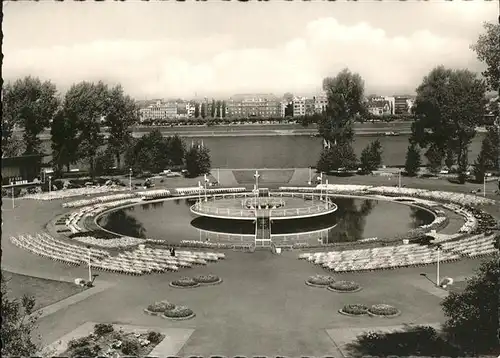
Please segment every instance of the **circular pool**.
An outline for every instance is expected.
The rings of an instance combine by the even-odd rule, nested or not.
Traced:
[[[367,238],[380,237],[394,237],[405,233],[414,228],[431,223],[435,215],[426,210],[399,203],[381,200],[343,197],[334,197],[333,200],[338,208],[336,212],[319,217],[298,219],[282,221],[276,219],[272,224],[272,234],[292,234],[320,230],[328,228],[327,243],[337,242],[355,241]],[[200,230],[233,234],[253,234],[255,230],[254,222],[247,220],[234,220],[199,217],[191,213],[190,208],[196,201],[188,199],[176,199],[165,201],[146,203],[120,209],[107,213],[98,219],[98,224],[104,228],[122,235],[178,242],[182,240],[198,240]]]

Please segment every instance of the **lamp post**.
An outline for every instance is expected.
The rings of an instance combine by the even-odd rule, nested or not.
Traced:
[[[205,202],[207,202],[207,183],[209,180],[206,175],[205,173],[204,175],[204,192]]]
[[[483,197],[486,197],[486,174],[485,172],[483,179]]]
[[[254,175],[256,182],[256,190],[258,193],[258,179],[260,176],[258,172],[258,171],[257,169]]]
[[[308,185],[311,185],[312,181],[312,169],[313,168],[309,167],[309,178]]]
[[[91,247],[89,246],[87,246],[88,252],[88,268],[89,278],[89,282],[93,281],[92,280],[91,267]]]
[[[221,169],[217,168],[217,185],[220,185],[220,170]]]
[[[323,176],[323,172],[320,173],[320,176],[317,177],[318,180],[320,180],[320,202],[322,199],[322,195],[323,191],[322,188],[323,190],[322,186],[323,182],[322,183]]]
[[[442,246],[440,244],[436,244],[437,254],[437,264],[436,281],[436,286],[439,286],[440,284],[440,251]]]
[[[16,208],[15,207],[15,192],[14,187],[13,185],[11,189],[12,191],[11,190],[12,196],[12,209]]]
[[[129,190],[132,190],[132,168],[129,168]]]
[[[49,181],[49,194],[51,191],[51,182],[52,176],[50,176],[48,177]]]

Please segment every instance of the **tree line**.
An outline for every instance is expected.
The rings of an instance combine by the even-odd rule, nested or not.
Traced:
[[[421,151],[427,159],[429,170],[433,173],[439,172],[443,165],[456,171],[459,183],[464,183],[468,177],[469,159],[468,155],[470,143],[476,134],[476,128],[483,123],[487,105],[486,94],[487,90],[497,91],[500,87],[498,65],[499,61],[498,40],[500,36],[500,25],[485,24],[486,31],[472,48],[487,66],[482,78],[475,73],[468,70],[447,68],[438,66],[430,71],[416,90],[417,94],[413,111],[413,123],[406,156],[405,173],[410,176],[417,176],[421,163]],[[359,162],[353,149],[354,134],[353,123],[366,115],[367,110],[363,102],[364,94],[364,82],[360,75],[345,69],[335,77],[324,78],[323,89],[327,93],[328,103],[326,111],[317,118],[318,131],[324,142],[324,147],[317,164],[318,171],[331,172],[341,169],[352,170],[361,165],[362,171],[369,172],[380,165],[382,150],[379,142],[375,141],[364,148]],[[487,171],[499,170],[500,149],[498,127],[488,126],[480,152],[473,165],[473,172],[477,181],[482,182]],[[489,106],[495,117],[499,120],[499,102],[498,97]]]
[[[134,100],[125,93],[121,85],[110,86],[100,81],[95,83],[85,81],[72,85],[63,96],[59,96],[55,85],[49,81],[42,82],[39,78],[29,76],[6,84],[3,90],[2,137],[2,157],[24,155],[43,154],[40,135],[45,128],[50,128],[52,164],[57,176],[70,169],[71,165],[81,162],[88,164],[90,176],[104,174],[111,168],[123,169],[123,164],[135,171],[165,169],[170,166],[184,166],[187,152],[184,143],[180,137],[163,138],[159,131],[137,140],[133,138],[131,127],[139,122],[139,110]],[[205,148],[200,154],[205,158],[209,150]],[[103,126],[107,127],[107,137],[102,130]],[[20,137],[15,128],[22,129]],[[201,174],[195,171],[192,175]],[[121,157],[125,158],[124,164]]]

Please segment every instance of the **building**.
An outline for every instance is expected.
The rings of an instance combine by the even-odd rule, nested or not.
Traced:
[[[307,115],[309,116],[314,114],[315,112],[315,102],[314,98],[306,98],[305,103],[305,115]]]
[[[148,106],[139,110],[140,116],[140,122],[149,121],[156,121],[161,120],[174,119],[178,117],[178,112],[177,103],[173,102],[162,103],[162,101],[157,101],[156,103],[148,105]]]
[[[407,96],[394,96],[395,101],[394,104],[394,114],[408,114],[410,109],[409,105],[408,100],[412,100],[411,97]]]
[[[314,103],[314,112],[319,114],[325,112],[328,105],[328,99],[325,93],[320,95],[316,96],[313,97]]]
[[[188,119],[189,118],[193,118],[195,114],[196,104],[194,103],[187,103],[185,106]]]
[[[227,103],[226,110],[228,116],[239,118],[249,118],[253,117],[266,118],[279,118],[282,114],[281,102],[272,94],[242,94],[232,96]]]
[[[384,98],[376,97],[369,100],[367,105],[369,113],[376,116],[380,116],[391,115],[392,113],[392,107],[390,101],[389,101]]]
[[[32,183],[35,179],[40,177],[41,173],[42,160],[44,156],[36,154],[34,155],[27,155],[15,157],[8,157],[0,159],[2,167],[1,171],[2,177],[2,185],[19,185]]]
[[[306,112],[306,98],[304,97],[294,97],[293,100],[293,116],[296,117],[301,116],[305,116]]]

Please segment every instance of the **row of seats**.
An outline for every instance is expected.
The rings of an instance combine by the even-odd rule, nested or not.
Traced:
[[[149,200],[160,199],[170,197],[172,196],[171,191],[167,189],[157,189],[159,190],[154,190],[139,192],[136,194],[139,196],[144,200]]]
[[[37,255],[61,262],[73,265],[79,265],[82,263],[87,263],[89,258],[89,252],[91,262],[97,262],[109,256],[109,253],[103,250],[99,250],[94,248],[86,248],[82,246],[67,243],[56,239],[46,233],[31,235],[28,234],[10,238],[12,243]]]
[[[496,236],[492,235],[486,236],[482,234],[462,239],[455,241],[441,243],[443,249],[455,253],[459,254],[466,257],[475,257],[488,255],[499,251],[494,247],[495,237]]]
[[[102,239],[96,238],[92,236],[80,236],[78,237],[73,237],[73,239],[82,243],[98,247],[109,248],[123,248],[145,243],[147,241],[144,239],[124,236],[116,239]]]
[[[111,192],[123,191],[125,187],[117,186],[108,186],[104,185],[104,186],[89,187],[72,189],[66,189],[48,192],[41,193],[31,194],[24,196],[25,199],[40,200],[47,201],[54,200],[58,200],[72,197],[81,196],[100,194]]]
[[[176,272],[181,268],[189,268],[195,265],[205,265],[211,262],[215,262],[226,257],[223,253],[182,251],[176,251],[176,256],[171,256],[170,250],[160,249],[155,249],[141,247],[135,250],[121,253],[116,256],[108,258],[99,262],[92,267],[106,271],[135,275],[139,275],[169,271]]]
[[[65,208],[75,208],[92,205],[113,201],[116,201],[124,199],[131,198],[137,195],[133,193],[123,193],[121,194],[110,195],[104,196],[100,196],[89,199],[82,199],[70,202],[64,203],[61,205]]]

